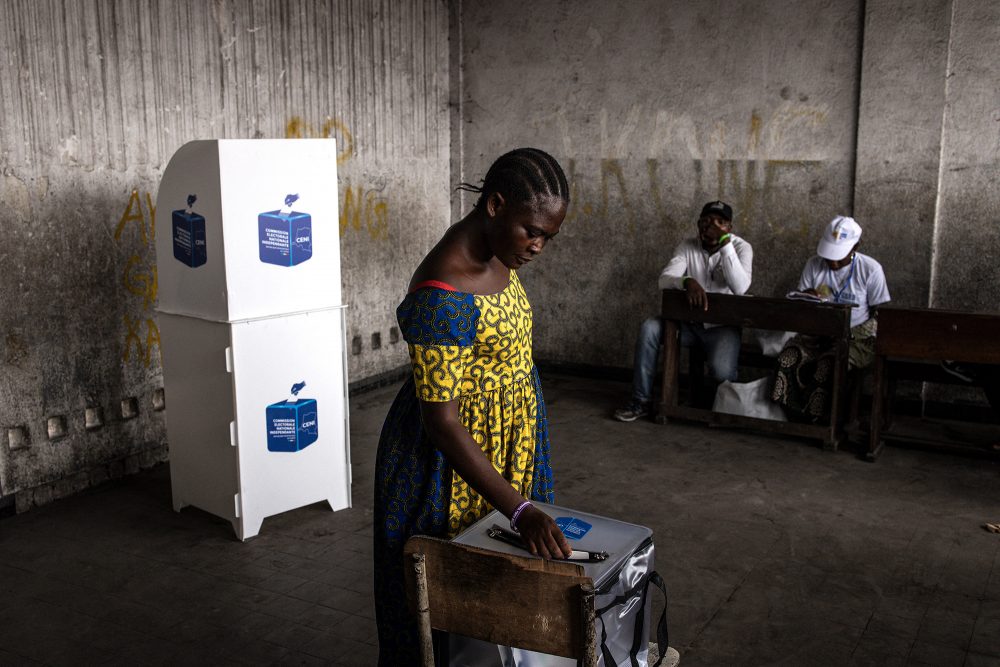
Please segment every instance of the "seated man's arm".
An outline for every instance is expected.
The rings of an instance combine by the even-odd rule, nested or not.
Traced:
[[[688,267],[687,258],[682,246],[678,246],[675,250],[673,256],[667,265],[662,271],[658,280],[658,286],[660,290],[667,289],[683,289],[683,283]]]
[[[884,272],[880,264],[876,264],[873,273],[867,282],[866,289],[866,296],[869,308],[873,317],[875,317],[875,311],[878,306],[886,304],[891,300]]]
[[[797,291],[815,295],[819,295],[818,289],[820,284],[817,281],[817,273],[813,265],[816,259],[811,257],[806,263],[800,276]]]
[[[721,255],[721,266],[726,284],[734,295],[744,295],[749,288],[751,282],[753,253],[751,245],[743,240],[738,246],[731,242],[722,246],[719,251]]]

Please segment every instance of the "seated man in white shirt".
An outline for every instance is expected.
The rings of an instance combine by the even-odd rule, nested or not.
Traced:
[[[697,222],[699,236],[682,241],[659,277],[659,289],[685,289],[691,307],[709,308],[709,293],[744,295],[751,283],[753,249],[748,242],[732,233],[733,208],[722,201],[712,201],[704,206]],[[718,382],[737,379],[741,334],[739,327],[705,325],[698,323],[681,323],[680,340],[683,346],[700,346],[704,351],[712,378]],[[620,421],[630,422],[649,414],[651,409],[653,379],[655,374],[657,355],[662,339],[662,320],[657,316],[643,321],[636,345],[632,397],[629,405],[615,411],[614,418]]]
[[[826,225],[817,247],[816,255],[807,261],[800,278],[798,291],[814,294],[825,301],[851,305],[851,329],[848,350],[848,369],[865,368],[875,360],[875,338],[877,330],[876,308],[891,301],[882,265],[873,258],[858,251],[862,234],[862,227],[851,217],[837,216]],[[815,422],[825,419],[829,413],[835,360],[833,346],[828,340],[801,334],[788,341],[779,356],[771,398],[783,407],[790,418],[801,418]]]

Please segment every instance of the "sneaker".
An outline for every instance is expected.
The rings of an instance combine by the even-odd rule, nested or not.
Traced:
[[[616,410],[614,414],[615,419],[622,422],[631,422],[649,415],[650,413],[649,405],[633,402],[627,406]]]
[[[971,368],[954,361],[948,360],[942,360],[940,365],[942,369],[951,375],[967,383],[971,383],[975,382],[976,378],[975,370]]]

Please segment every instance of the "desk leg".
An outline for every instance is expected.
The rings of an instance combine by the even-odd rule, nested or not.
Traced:
[[[886,356],[877,354],[875,362],[875,374],[871,415],[869,447],[865,459],[873,463],[881,453],[883,445],[881,441],[881,431],[883,426],[884,412],[886,399],[887,379]]]
[[[836,343],[835,361],[830,410],[830,419],[827,438],[823,444],[823,448],[834,451],[838,450],[843,429],[843,409],[844,390],[847,383],[849,350],[847,340],[841,340]]]
[[[678,405],[678,393],[680,345],[677,322],[670,320],[663,320],[663,366],[661,394],[661,401],[656,418],[657,423],[666,424],[669,418],[674,412]]]

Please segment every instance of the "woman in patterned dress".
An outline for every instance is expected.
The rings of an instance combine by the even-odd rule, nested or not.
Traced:
[[[524,501],[552,502],[553,497],[546,415],[538,375],[532,359],[531,309],[515,270],[537,257],[560,229],[568,204],[568,183],[558,162],[542,150],[522,148],[503,155],[490,167],[481,187],[459,186],[481,194],[472,212],[449,229],[416,269],[407,295],[397,309],[397,318],[409,351],[413,373],[400,390],[384,422],[376,461],[374,535],[375,595],[381,666],[419,664],[416,623],[406,607],[402,550],[406,539],[415,533],[451,538],[495,508],[516,521],[516,527],[533,553],[546,558],[568,557],[571,549],[552,518]]]

